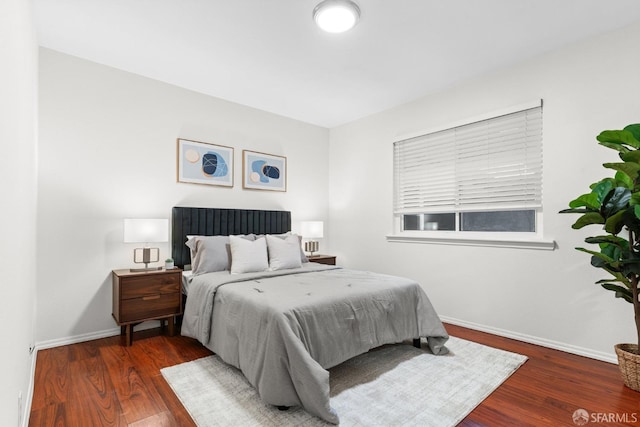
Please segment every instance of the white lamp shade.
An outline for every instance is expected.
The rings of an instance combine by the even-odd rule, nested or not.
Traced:
[[[168,219],[124,219],[124,243],[140,243],[163,242],[168,242]]]
[[[302,221],[301,224],[301,233],[303,237],[308,238],[323,238],[323,221]]]

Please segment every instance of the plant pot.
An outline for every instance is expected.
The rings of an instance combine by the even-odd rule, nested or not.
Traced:
[[[618,344],[614,346],[618,359],[619,367],[621,375],[626,386],[636,391],[640,391],[640,355],[636,354],[638,347],[636,344]]]
[[[165,262],[165,268],[166,270],[173,269],[174,267],[174,262],[172,261],[170,262]]]

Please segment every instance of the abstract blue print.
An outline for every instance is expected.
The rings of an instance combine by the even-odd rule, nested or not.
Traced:
[[[257,182],[258,178],[261,183],[268,183],[270,178],[273,179],[279,179],[280,175],[279,169],[275,166],[267,164],[267,162],[263,160],[257,160],[252,163],[251,168],[253,172],[251,176],[252,181]]]
[[[179,161],[179,181],[183,182],[202,183],[216,185],[233,186],[233,175],[232,171],[233,159],[233,148],[198,142],[178,139]]]
[[[243,150],[244,162],[245,163],[243,184],[245,188],[282,191],[286,191],[286,158],[277,156]]]
[[[206,176],[221,177],[228,175],[228,167],[223,157],[218,153],[211,151],[206,153],[202,157],[202,170]]]

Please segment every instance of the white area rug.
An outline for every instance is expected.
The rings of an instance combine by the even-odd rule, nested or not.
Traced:
[[[426,426],[443,427],[456,425],[520,366],[527,360],[525,356],[496,349],[453,337],[446,343],[451,353],[444,356],[434,356],[430,352],[405,345],[386,346],[357,357],[331,369],[331,405],[338,412],[341,426]],[[330,425],[296,406],[284,412],[263,403],[240,371],[224,363],[216,356],[208,357],[163,369],[163,375],[199,427],[220,426],[323,426]]]

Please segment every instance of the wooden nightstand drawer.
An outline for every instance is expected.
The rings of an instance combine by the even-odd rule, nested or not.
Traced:
[[[121,279],[121,298],[125,300],[127,299],[138,298],[150,295],[180,293],[180,276],[175,274],[171,275],[155,275],[147,277],[142,276],[132,277]]]
[[[136,321],[174,314],[180,314],[180,294],[163,294],[149,295],[144,297],[124,300],[121,303],[120,322]]]

